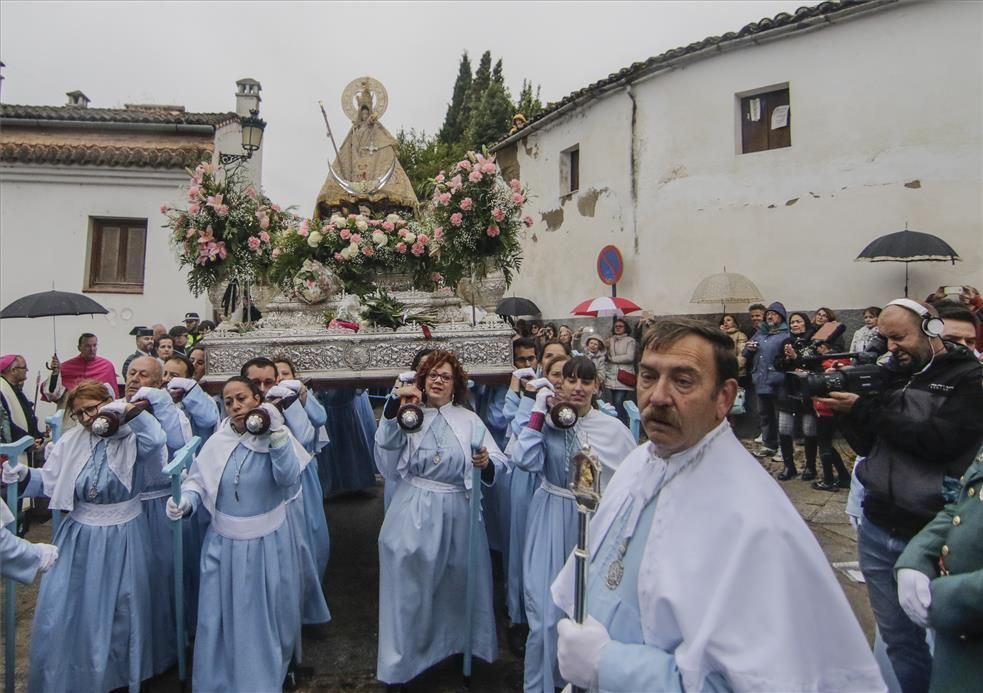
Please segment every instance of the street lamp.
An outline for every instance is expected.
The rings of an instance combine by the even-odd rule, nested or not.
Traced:
[[[242,150],[246,153],[242,155],[219,153],[219,163],[224,167],[234,163],[238,164],[251,158],[254,152],[260,148],[264,130],[267,122],[258,117],[258,110],[251,110],[249,116],[240,119],[241,126]]]

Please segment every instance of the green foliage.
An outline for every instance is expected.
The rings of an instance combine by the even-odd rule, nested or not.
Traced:
[[[466,102],[472,83],[472,70],[469,56],[465,50],[460,62],[458,75],[455,81],[451,102],[448,107],[443,126],[438,135],[438,140],[443,143],[448,144],[461,142],[466,125]]]
[[[430,310],[421,310],[411,313],[406,305],[391,295],[384,288],[379,288],[373,293],[362,297],[362,317],[371,324],[382,327],[386,327],[394,330],[410,324],[417,324],[432,327],[437,319],[436,313]]]
[[[524,115],[526,119],[530,121],[538,116],[543,110],[543,105],[540,100],[540,86],[536,87],[535,93],[533,93],[532,83],[524,79],[522,87],[516,107],[516,111]]]
[[[428,137],[425,132],[399,130],[396,136],[398,159],[409,179],[418,199],[427,199],[432,191],[432,179],[437,171],[448,169],[465,155],[465,147],[460,144],[450,144],[439,137]]]

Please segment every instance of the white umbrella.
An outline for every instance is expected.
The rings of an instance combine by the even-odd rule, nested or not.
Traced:
[[[762,295],[753,282],[742,274],[730,272],[725,271],[705,277],[698,285],[694,291],[690,303],[720,303],[726,313],[726,303],[748,303],[762,300]]]

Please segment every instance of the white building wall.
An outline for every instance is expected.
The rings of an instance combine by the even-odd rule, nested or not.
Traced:
[[[907,227],[946,238],[964,262],[911,264],[910,296],[920,299],[940,285],[971,284],[983,289],[983,151],[981,93],[983,75],[983,3],[916,3],[903,4],[864,17],[697,61],[636,83],[638,151],[638,245],[635,253],[626,222],[621,233],[611,233],[613,213],[587,218],[565,215],[576,223],[548,233],[539,217],[524,247],[534,248],[549,237],[550,265],[575,281],[557,283],[541,264],[531,262],[516,284],[516,294],[534,297],[548,316],[567,315],[574,297],[598,291],[593,268],[598,247],[612,241],[626,256],[626,275],[618,291],[661,314],[720,311],[720,307],[688,303],[699,279],[726,268],[752,278],[767,300],[783,300],[788,307],[859,307],[887,302],[904,291],[904,265],[855,263],[853,258],[875,237]],[[628,118],[622,89],[526,139],[539,147],[535,158],[519,143],[521,178],[536,191],[557,174],[554,158],[568,143],[575,128],[583,149],[590,148],[603,162],[581,155],[581,177],[591,187],[627,190]],[[788,82],[791,101],[791,147],[741,155],[737,93]],[[538,198],[530,206],[541,207],[551,199]],[[632,216],[626,204],[621,219]]]
[[[160,209],[162,203],[183,205],[187,175],[182,171],[98,170],[48,166],[7,166],[0,168],[3,203],[0,207],[0,303],[4,306],[23,295],[52,289],[81,293],[83,289],[90,217],[147,218],[148,224],[143,294],[99,293],[86,294],[111,311],[106,315],[57,318],[57,348],[60,359],[77,356],[77,337],[83,332],[94,332],[99,338],[99,353],[120,368],[125,357],[134,350],[134,338],[127,334],[135,326],[161,322],[169,327],[182,323],[185,312],[195,311],[207,318],[212,312],[206,296],[194,298],[187,288],[184,274],[179,268]],[[30,371],[24,389],[33,400],[36,374],[49,375],[43,365],[52,354],[52,322],[51,318],[0,320],[0,353],[19,352],[26,357]]]

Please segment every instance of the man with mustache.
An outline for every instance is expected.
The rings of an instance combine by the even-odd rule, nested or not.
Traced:
[[[725,419],[736,395],[738,366],[731,338],[717,328],[691,319],[659,321],[646,333],[640,346],[637,398],[648,443],[635,449],[621,464],[604,493],[591,527],[585,624],[563,618],[558,625],[558,664],[563,677],[575,686],[601,691],[757,690],[790,691],[818,690],[871,691],[886,688],[865,638],[820,547],[786,496],[734,435]],[[554,602],[569,615],[574,613],[574,561],[570,558],[552,587]]]

